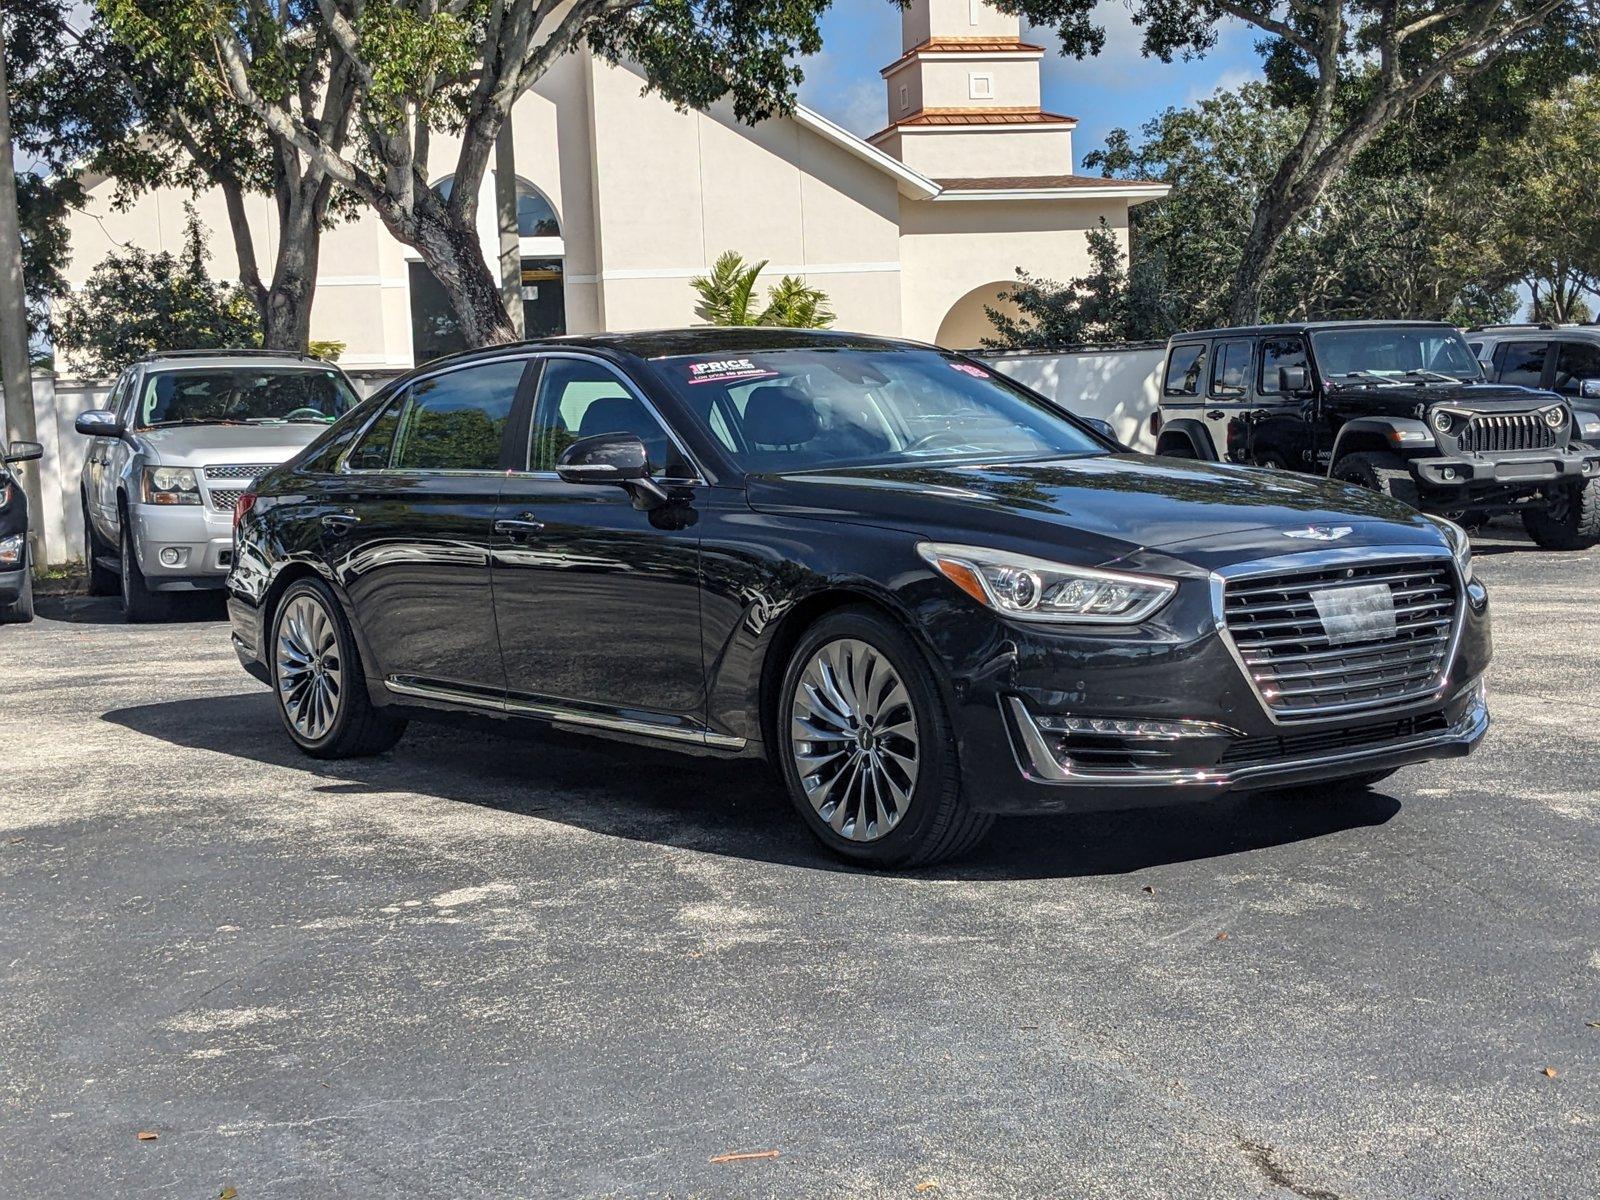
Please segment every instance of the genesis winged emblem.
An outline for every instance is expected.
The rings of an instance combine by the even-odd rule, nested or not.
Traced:
[[[1309,526],[1303,529],[1283,531],[1283,536],[1305,540],[1328,542],[1340,540],[1353,532],[1353,527],[1347,526]]]

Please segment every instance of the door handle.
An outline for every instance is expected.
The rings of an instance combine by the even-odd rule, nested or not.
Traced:
[[[524,513],[519,518],[497,519],[493,527],[496,534],[514,537],[526,537],[542,532],[546,524],[529,513]]]
[[[1206,412],[1204,415],[1208,420],[1217,421],[1221,420],[1227,415],[1224,411],[1219,409],[1215,409]]]

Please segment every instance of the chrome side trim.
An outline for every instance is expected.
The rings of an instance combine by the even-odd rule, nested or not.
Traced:
[[[1369,548],[1353,547],[1305,552],[1221,567],[1210,573],[1210,591],[1215,628],[1235,664],[1245,678],[1264,713],[1275,726],[1293,726],[1367,713],[1400,715],[1411,708],[1439,700],[1448,692],[1466,618],[1467,584],[1449,547],[1432,546]],[[1302,715],[1283,715],[1274,710],[1264,697],[1228,628],[1225,613],[1225,585],[1232,582],[1301,571],[1430,559],[1447,562],[1457,589],[1450,636],[1440,671],[1427,687],[1399,700],[1364,701],[1322,708]]]
[[[1221,789],[1260,778],[1337,768],[1413,755],[1444,746],[1473,746],[1486,734],[1490,721],[1487,705],[1480,699],[1474,703],[1458,723],[1449,729],[1401,741],[1384,743],[1329,755],[1289,758],[1227,770],[1166,770],[1142,772],[1098,773],[1065,770],[1055,758],[1020,697],[1005,697],[1014,720],[1005,722],[1009,731],[1022,745],[1012,744],[1023,775],[1035,783],[1056,786],[1082,786],[1127,788],[1196,786]]]
[[[385,686],[393,693],[486,711],[545,720],[554,726],[612,731],[676,742],[682,742],[729,750],[739,750],[745,747],[746,739],[717,733],[704,729],[689,729],[662,726],[654,723],[582,711],[552,704],[492,698],[441,686],[409,682],[395,675],[385,679]]]

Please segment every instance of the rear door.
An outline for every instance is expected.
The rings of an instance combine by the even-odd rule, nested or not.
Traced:
[[[1254,343],[1250,338],[1218,339],[1213,347],[1207,399],[1203,415],[1220,458],[1229,461],[1254,462],[1253,427],[1256,417],[1250,397],[1250,380]]]
[[[491,590],[490,557],[495,511],[501,490],[511,417],[529,361],[524,355],[454,366],[414,381],[377,413],[317,502],[323,555],[348,595],[373,660],[391,690],[425,699],[475,697],[499,702],[504,689]]]
[[[1574,340],[1564,340],[1557,343],[1556,361],[1551,389],[1575,401],[1581,401],[1581,385],[1585,380],[1600,379],[1600,343]],[[1587,405],[1580,403],[1579,407],[1595,407],[1592,401]]]
[[[1549,338],[1535,339],[1518,339],[1505,342],[1496,347],[1494,354],[1495,380],[1500,383],[1537,389],[1549,387],[1549,372],[1553,366],[1552,344]]]
[[[1205,341],[1174,342],[1169,351],[1164,374],[1162,403],[1164,428],[1179,420],[1188,420],[1207,425],[1208,384],[1211,360],[1210,343]],[[1223,457],[1227,443],[1210,436],[1211,445],[1196,447],[1202,457]]]

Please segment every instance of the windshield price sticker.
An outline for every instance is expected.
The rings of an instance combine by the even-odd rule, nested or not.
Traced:
[[[731,358],[689,363],[688,370],[690,384],[755,380],[776,377],[779,371],[761,367],[746,358]]]
[[[977,366],[962,362],[951,362],[947,364],[954,370],[980,379],[988,379],[987,373]]]

